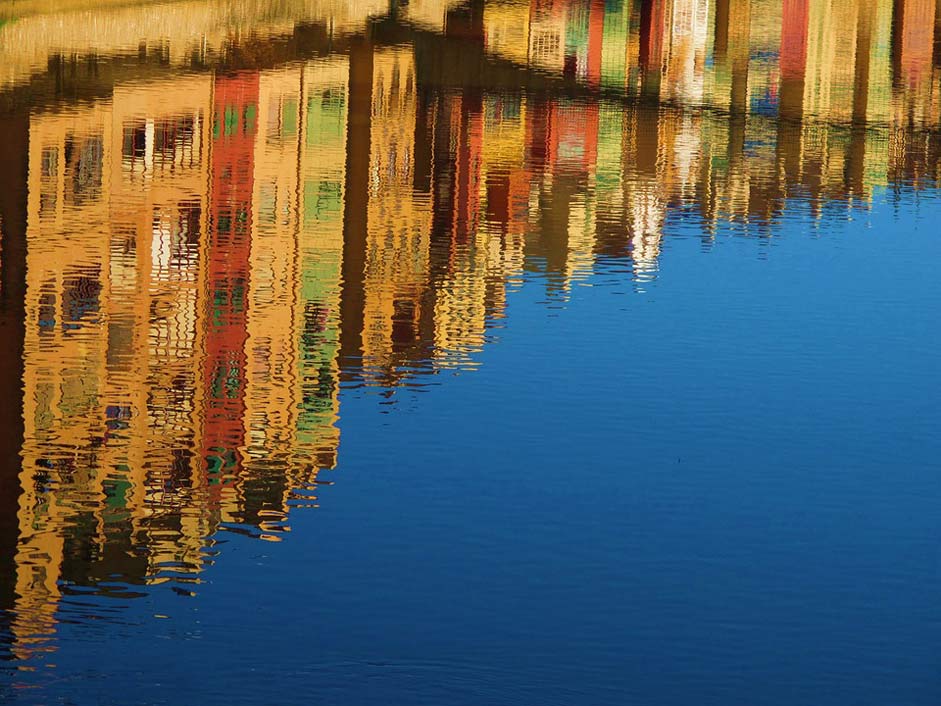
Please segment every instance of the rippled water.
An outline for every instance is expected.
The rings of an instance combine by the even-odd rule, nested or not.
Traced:
[[[941,534],[939,304],[941,137],[941,1],[914,0],[563,0],[378,3],[317,0],[134,2],[0,0],[0,701],[14,703],[639,704],[733,703],[936,704],[941,696]]]

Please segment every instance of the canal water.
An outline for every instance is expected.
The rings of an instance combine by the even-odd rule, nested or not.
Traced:
[[[0,0],[0,703],[23,704],[599,705],[604,704],[937,704],[941,698],[941,314],[941,3],[934,0],[349,0],[181,0],[177,2]]]

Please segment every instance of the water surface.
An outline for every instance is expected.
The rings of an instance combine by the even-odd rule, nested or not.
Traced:
[[[0,698],[11,703],[642,704],[730,703],[935,704],[941,696],[939,397],[941,102],[941,4],[930,0],[588,0],[371,3],[217,1],[68,3],[0,1]]]

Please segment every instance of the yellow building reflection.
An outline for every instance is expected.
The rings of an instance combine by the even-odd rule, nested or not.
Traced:
[[[392,375],[397,360],[418,342],[418,323],[422,313],[422,296],[428,281],[431,211],[431,202],[413,193],[412,184],[415,167],[416,81],[414,55],[410,48],[377,49],[373,55],[371,127],[366,255],[364,274],[365,290],[363,344],[363,363],[367,376],[380,381]]]
[[[347,61],[330,58],[283,70],[232,78],[206,75],[116,88],[111,98],[86,108],[34,115],[30,123],[24,412],[17,585],[18,645],[28,652],[38,636],[52,630],[63,563],[78,541],[87,547],[82,582],[154,582],[196,574],[204,568],[206,541],[221,523],[258,527],[262,537],[276,537],[290,504],[314,502],[313,486],[318,469],[334,465],[339,441],[337,363],[338,307]]]

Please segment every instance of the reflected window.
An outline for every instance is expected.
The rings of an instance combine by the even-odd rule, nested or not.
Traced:
[[[54,183],[50,188],[43,187],[40,194],[40,217],[45,218],[55,213],[58,199]]]
[[[66,138],[65,153],[66,164],[71,176],[72,202],[78,206],[100,197],[103,174],[103,140],[101,136],[91,136],[77,142],[71,137]]]
[[[123,318],[111,318],[108,324],[107,336],[108,336],[106,359],[108,367],[117,370],[123,370],[130,366],[134,351],[134,319],[121,317]]]
[[[522,102],[521,95],[517,94],[505,94],[500,98],[502,120],[510,120],[519,121],[521,114],[521,108]]]
[[[154,154],[155,162],[162,165],[184,164],[191,163],[192,159],[195,130],[195,123],[192,116],[159,121],[155,126],[154,145]]]
[[[225,106],[223,117],[223,135],[226,137],[230,137],[237,133],[239,113],[237,106]]]
[[[392,327],[392,336],[393,350],[399,351],[412,345],[418,340],[417,321],[416,323],[417,308],[414,302],[410,300],[395,300],[393,304]]]
[[[309,98],[307,108],[307,145],[322,144],[342,140],[345,134],[345,122],[346,100],[345,92],[341,89],[328,89],[317,95]]]
[[[46,284],[39,296],[37,323],[39,327],[40,333],[49,332],[55,327],[56,321],[56,298],[54,290],[54,284],[50,282]]]
[[[256,105],[250,104],[244,108],[243,115],[243,134],[247,135],[251,135],[255,134],[257,125],[257,114],[258,110]]]
[[[273,97],[269,103],[267,114],[266,131],[266,138],[269,143],[273,143],[277,141],[280,136],[280,105],[277,97]]]
[[[302,335],[303,343],[308,346],[313,344],[320,339],[319,334],[321,334],[326,330],[329,313],[329,309],[323,304],[319,302],[310,301],[305,304],[303,330]]]
[[[270,182],[261,185],[259,189],[258,206],[259,218],[262,223],[274,224],[276,220],[277,205],[276,202],[276,183]]]
[[[68,331],[79,327],[78,322],[95,314],[99,310],[102,287],[99,278],[99,271],[90,269],[67,276],[63,282],[62,310],[63,314],[63,329]]]
[[[550,32],[543,31],[534,34],[532,49],[532,59],[536,62],[551,62],[554,57],[557,56],[561,46],[561,40],[559,34],[555,32]]]
[[[290,99],[284,102],[282,109],[282,136],[287,137],[296,136],[298,128],[298,100]]]
[[[201,225],[202,209],[200,203],[196,202],[184,202],[178,205],[179,213],[178,225],[182,243],[185,244],[187,252],[199,246],[201,231]]]
[[[342,208],[342,188],[339,181],[331,180],[323,180],[321,181],[306,181],[304,188],[304,215],[306,221],[319,220],[338,216]]]
[[[105,410],[106,423],[105,421],[106,428],[110,431],[115,431],[128,428],[128,423],[132,416],[132,408],[128,405],[108,405]]]
[[[57,147],[48,147],[43,149],[41,163],[41,175],[46,178],[58,176],[58,163],[59,151]]]
[[[302,408],[309,412],[320,415],[329,415],[333,409],[333,398],[337,383],[334,369],[329,361],[324,361],[313,371],[313,375],[305,376],[305,382],[303,395]]]
[[[39,203],[40,218],[45,218],[55,213],[58,202],[59,151],[58,147],[48,147],[43,149],[41,157],[41,173]]]
[[[142,121],[131,125],[124,125],[122,132],[122,169],[127,172],[140,172],[144,170],[147,138],[146,124]]]

